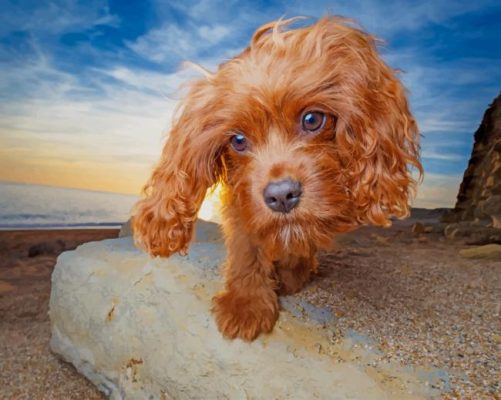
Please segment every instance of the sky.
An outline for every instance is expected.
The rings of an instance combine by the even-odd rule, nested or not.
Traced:
[[[318,18],[328,13],[346,16],[356,20],[364,29],[385,40],[380,52],[389,65],[402,71],[400,76],[409,92],[411,107],[422,133],[422,156],[426,178],[419,189],[415,205],[423,207],[453,207],[460,182],[471,152],[473,136],[486,109],[501,89],[501,4],[498,0],[456,1],[429,0],[417,1],[358,0],[326,1],[169,1],[153,0],[131,1],[41,1],[0,1],[0,180],[45,184],[135,194],[139,192],[157,160],[169,129],[173,112],[183,92],[181,84],[197,74],[182,67],[183,61],[190,60],[212,70],[245,48],[254,30],[262,24],[278,18],[302,15]]]

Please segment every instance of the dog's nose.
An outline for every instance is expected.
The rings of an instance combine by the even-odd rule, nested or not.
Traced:
[[[288,213],[299,204],[300,198],[302,194],[302,188],[300,183],[291,179],[287,179],[282,181],[272,182],[267,185],[263,193],[264,199],[265,202],[270,209],[277,212]]]

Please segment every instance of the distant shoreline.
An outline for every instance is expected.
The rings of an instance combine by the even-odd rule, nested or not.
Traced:
[[[62,224],[10,224],[0,225],[0,231],[11,231],[34,230],[62,230],[85,229],[120,229],[125,222],[107,223],[84,223]]]
[[[119,194],[98,192],[76,189],[69,189],[38,185],[0,182],[0,230],[37,230],[48,229],[52,230],[63,229],[119,229],[123,223],[129,219],[134,205],[137,201],[137,197]]]

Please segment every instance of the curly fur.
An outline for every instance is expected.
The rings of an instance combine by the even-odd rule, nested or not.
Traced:
[[[375,39],[344,18],[327,16],[310,26],[294,29],[286,29],[293,20],[280,20],[264,25],[256,31],[248,48],[202,79],[194,81],[183,103],[181,113],[173,127],[160,160],[145,188],[145,197],[138,203],[134,223],[135,240],[153,255],[168,256],[176,252],[186,254],[199,208],[209,187],[220,181],[223,185],[223,224],[228,252],[225,268],[225,289],[214,297],[213,309],[219,329],[226,337],[252,340],[262,333],[271,332],[279,313],[278,295],[298,292],[316,269],[316,252],[329,248],[334,234],[348,231],[365,224],[389,225],[391,217],[405,217],[409,212],[409,201],[416,183],[411,174],[411,166],[421,174],[418,128],[409,108],[404,89],[393,70],[384,63],[378,54]],[[299,206],[288,214],[273,213],[264,203],[262,193],[268,182],[289,177],[301,182],[304,189]],[[299,132],[299,119],[304,110],[321,110],[330,117],[320,134],[308,136]],[[234,152],[229,145],[230,138],[236,131],[245,133],[252,147],[244,154]]]

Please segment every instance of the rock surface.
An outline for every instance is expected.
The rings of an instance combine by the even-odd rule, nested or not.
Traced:
[[[132,220],[131,218],[128,220],[121,226],[118,237],[120,238],[125,237],[132,236],[133,231],[132,228]]]
[[[466,258],[481,259],[497,260],[501,261],[501,245],[495,244],[487,244],[489,245],[480,246],[461,250],[460,255]]]
[[[448,222],[471,221],[476,220],[489,222],[493,228],[501,228],[501,95],[499,95],[486,111],[481,124],[475,134],[472,154],[461,184],[456,205],[453,211],[448,217]]]
[[[193,244],[188,257],[151,258],[134,248],[130,237],[85,244],[74,251],[63,253],[59,258],[53,274],[50,307],[52,330],[51,349],[72,364],[110,398],[201,399],[403,399],[432,398],[441,394],[429,385],[427,373],[418,373],[389,364],[372,366],[376,351],[362,337],[337,343],[332,341],[331,316],[292,297],[283,298],[282,306],[290,311],[282,313],[274,332],[251,343],[224,340],[217,330],[210,312],[210,299],[220,286],[218,269],[224,257],[224,249],[212,224],[202,223],[197,232],[200,241]]]
[[[475,223],[470,221],[462,221],[462,222],[447,224],[443,230],[444,236],[448,239],[465,239],[466,244],[479,245],[483,245],[491,243],[501,243],[501,229],[483,225],[479,223]]]

